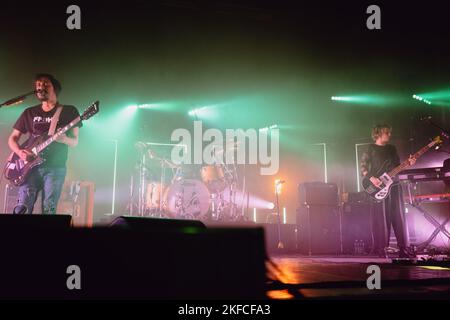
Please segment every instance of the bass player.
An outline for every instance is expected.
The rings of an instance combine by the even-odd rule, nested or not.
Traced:
[[[372,251],[382,257],[387,257],[386,253],[386,249],[389,245],[390,233],[391,225],[397,240],[400,258],[409,258],[413,256],[407,251],[408,238],[407,240],[401,185],[393,185],[389,195],[382,201],[371,201],[370,206],[372,224],[373,246]],[[367,151],[362,155],[361,164],[361,173],[364,177],[368,177],[373,184],[379,188],[382,184],[381,180],[375,176],[382,166],[387,170],[391,170],[400,164],[400,160],[395,146],[389,143],[392,131],[392,127],[386,124],[380,124],[372,127],[372,138],[374,143],[369,145]],[[416,159],[410,156],[409,161],[410,165],[414,165]]]

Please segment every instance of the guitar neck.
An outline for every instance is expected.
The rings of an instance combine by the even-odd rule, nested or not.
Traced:
[[[409,159],[403,162],[398,166],[393,169],[389,172],[388,173],[389,176],[392,177],[396,176],[398,173],[410,166]],[[416,159],[418,159],[420,157],[431,148],[436,144],[436,141],[431,141],[430,143],[422,148],[411,156]]]
[[[58,129],[57,133],[50,137],[45,141],[37,146],[36,149],[37,153],[41,152],[43,150],[56,140],[58,138],[76,125],[81,119],[80,117],[77,117],[68,124],[62,128]]]

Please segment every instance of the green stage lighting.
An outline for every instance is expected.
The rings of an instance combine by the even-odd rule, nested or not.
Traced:
[[[425,103],[429,105],[431,105],[431,102],[428,100],[420,96],[414,94],[413,97],[413,98],[417,100]]]
[[[336,96],[332,96],[331,99],[333,101],[347,103],[366,105],[387,106],[397,105],[404,102],[405,98],[398,95],[386,94],[380,95],[382,94],[362,94],[360,95]]]
[[[157,105],[153,104],[142,104],[137,106],[139,107],[137,108],[142,109],[152,109],[157,108]]]
[[[449,107],[450,105],[450,89],[445,89],[437,91],[418,94],[413,95],[413,98],[426,103],[430,105]]]
[[[206,106],[193,109],[188,112],[188,116],[194,117],[205,120],[211,120],[217,117],[217,111],[215,107],[217,107],[214,105],[210,105],[212,106]]]
[[[136,105],[130,105],[126,107],[120,112],[120,115],[125,117],[127,118],[135,114],[138,109],[138,106]]]

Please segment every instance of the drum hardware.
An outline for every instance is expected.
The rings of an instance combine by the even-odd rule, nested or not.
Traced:
[[[126,208],[127,213],[128,211],[128,215],[133,216],[136,208],[137,209],[138,209],[134,201],[134,177],[135,176],[131,175],[130,178],[129,199]]]
[[[144,216],[145,210],[145,185],[147,169],[145,165],[145,153],[142,153],[139,163],[139,184],[138,205],[138,213],[140,216]]]
[[[278,243],[277,248],[280,249],[284,249],[284,244],[281,239],[281,221],[280,214],[279,197],[279,193],[278,188],[286,181],[282,181],[278,180],[277,182],[276,180],[276,193],[275,191],[276,197],[277,217],[277,225]],[[310,252],[312,251],[310,250],[309,250]]]
[[[165,217],[164,210],[165,212],[165,206],[164,195],[166,188],[166,169],[172,169],[172,174],[174,177],[174,170],[178,171],[180,167],[176,165],[167,159],[163,156],[161,157],[156,154],[151,148],[147,146],[147,153],[150,159],[158,161],[160,166],[160,172],[159,183],[157,184],[153,182],[147,185],[147,195],[146,199],[150,201],[146,203],[150,216]],[[151,190],[149,190],[149,186],[151,186]]]
[[[240,192],[237,168],[235,164],[225,164],[218,156],[215,163],[202,165],[176,165],[168,159],[155,151],[152,145],[165,146],[174,146],[167,144],[157,144],[145,142],[137,142],[135,146],[139,154],[139,159],[135,168],[139,179],[135,179],[133,174],[130,181],[130,198],[127,208],[130,215],[137,214],[141,216],[146,215],[182,219],[193,219],[204,220],[209,219],[219,221],[235,221],[245,219],[245,200],[248,207],[248,195],[245,191],[245,167],[243,178],[243,199],[237,200],[237,193]],[[155,168],[159,168],[159,173],[155,175]],[[215,149],[216,154],[224,151]],[[168,175],[167,169],[171,170],[171,176]],[[237,210],[240,205],[243,210]]]

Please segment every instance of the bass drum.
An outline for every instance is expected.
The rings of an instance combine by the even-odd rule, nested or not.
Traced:
[[[167,190],[164,197],[167,215],[172,218],[180,219],[184,219],[207,220],[210,204],[210,193],[207,187],[201,181],[190,179],[184,179],[179,181],[174,182]]]

